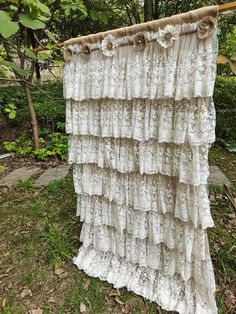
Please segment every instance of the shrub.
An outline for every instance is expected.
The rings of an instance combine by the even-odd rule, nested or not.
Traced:
[[[57,132],[51,133],[44,137],[46,138],[41,137],[39,138],[40,148],[34,151],[33,141],[29,139],[29,135],[24,131],[15,141],[9,142],[4,142],[3,145],[5,150],[15,152],[16,156],[21,156],[32,155],[38,159],[46,160],[50,157],[56,157],[64,160],[67,158],[68,140],[67,135]]]
[[[216,110],[217,119],[216,128],[216,134],[217,138],[222,140],[226,143],[232,144],[236,144],[236,125],[235,121],[236,115],[236,77],[230,76],[232,77],[226,76],[218,76],[216,80],[214,94],[214,99]]]
[[[59,83],[51,82],[45,82],[40,88],[42,91],[32,88],[31,93],[33,102],[35,109],[38,122],[41,127],[50,127],[52,131],[57,130],[56,122],[64,122],[65,118],[65,102],[63,98],[63,94],[62,87]],[[26,121],[30,121],[30,118],[26,102],[24,93],[21,86],[9,86],[7,87],[1,88],[0,99],[0,113],[2,117],[8,118],[7,112],[4,110],[9,107],[9,104],[13,104],[16,108],[17,112],[16,118],[10,123],[15,124],[21,124]],[[48,96],[44,95],[47,94]]]

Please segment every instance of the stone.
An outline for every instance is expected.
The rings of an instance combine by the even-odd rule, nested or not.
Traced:
[[[223,188],[224,184],[229,187],[230,187],[231,184],[229,180],[220,169],[218,166],[209,166],[209,169],[210,173],[208,179],[208,184],[213,186],[217,186],[221,188]]]
[[[2,159],[13,156],[13,153],[4,153],[6,154],[1,154],[0,157],[0,159]]]
[[[20,180],[27,180],[31,178],[34,175],[38,174],[41,170],[41,168],[40,167],[36,167],[32,166],[30,167],[23,167],[16,169],[12,171],[8,174],[0,179],[0,187],[8,187],[15,186],[19,181]]]
[[[35,186],[37,187],[46,186],[50,183],[54,181],[56,181],[63,178],[68,174],[69,170],[69,165],[62,165],[52,168],[48,168],[35,182]]]

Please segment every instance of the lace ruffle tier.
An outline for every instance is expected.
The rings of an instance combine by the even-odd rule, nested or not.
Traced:
[[[69,135],[68,147],[69,151],[68,162],[73,165],[73,175],[75,191],[78,195],[77,204],[77,215],[83,223],[79,240],[83,242],[73,262],[90,276],[97,277],[110,283],[116,288],[124,287],[158,304],[165,310],[176,311],[182,314],[217,314],[217,309],[214,297],[215,283],[206,229],[213,226],[208,197],[207,178],[209,173],[208,158],[208,149],[215,139],[215,111],[212,96],[216,72],[215,60],[217,53],[216,29],[208,38],[200,40],[196,32],[198,27],[197,22],[175,26],[181,32],[181,39],[176,39],[168,48],[163,48],[156,40],[158,35],[151,31],[146,33],[148,43],[143,51],[138,51],[128,44],[132,38],[128,36],[117,39],[115,51],[104,53],[103,44],[97,43],[91,44],[88,58],[84,58],[81,53],[82,46],[75,44],[69,47],[72,54],[64,69],[64,94],[66,101],[66,131]]]
[[[179,182],[190,184],[197,186],[200,184],[206,184],[209,172],[208,159],[208,145],[194,146],[187,144],[178,145],[171,143],[159,143],[154,139],[142,142],[135,140],[123,138],[104,138],[92,136],[75,136],[71,135],[69,138],[69,150],[68,163],[82,164],[87,163],[92,164],[96,164],[101,168],[110,168],[121,173],[139,172],[141,174],[155,174],[159,173],[167,176],[178,177]]]
[[[84,270],[90,276],[97,277],[110,283],[116,288],[126,287],[129,291],[133,291],[149,300],[158,304],[164,309],[168,311],[176,311],[182,314],[202,314],[217,313],[214,297],[214,290],[208,286],[208,282],[212,282],[213,278],[211,277],[212,269],[199,275],[205,279],[203,285],[198,285],[193,277],[187,281],[183,280],[178,273],[168,275],[161,267],[158,271],[150,267],[141,266],[137,263],[133,263],[109,251],[102,251],[97,249],[92,246],[86,247],[82,244],[78,256],[74,258],[74,262],[79,268]]]
[[[161,47],[159,43],[152,40],[142,52],[134,50],[132,46],[119,47],[112,58],[106,56],[99,50],[94,50],[89,57],[89,62],[83,58],[80,54],[74,54],[70,62],[65,64],[64,79],[64,95],[65,99],[73,99],[79,101],[90,99],[100,99],[109,98],[129,100],[134,98],[153,99],[173,98],[176,100],[180,100],[184,98],[205,97],[211,96],[213,92],[216,70],[216,66],[215,59],[217,55],[217,49],[215,39],[216,31],[213,35],[204,40],[199,41],[196,33],[182,36],[180,40],[174,41],[172,45],[166,49]],[[74,47],[75,52],[80,47]],[[189,26],[191,32],[191,23]]]
[[[81,102],[71,100],[67,100],[66,107],[66,132],[75,135],[91,135],[101,137],[126,138],[131,138],[140,141],[145,141],[151,139],[155,139],[160,143],[170,143],[181,144],[188,143],[193,146],[197,146],[208,143],[213,143],[215,140],[215,111],[213,101],[202,97],[189,100],[175,101],[172,99],[152,100],[146,99],[132,99],[131,101],[107,99],[95,100],[88,100]]]

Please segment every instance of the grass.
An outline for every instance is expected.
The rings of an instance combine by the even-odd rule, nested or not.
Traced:
[[[88,313],[96,314],[117,313],[122,313],[141,314],[145,313],[152,314],[168,313],[161,310],[157,305],[146,300],[125,289],[114,289],[110,284],[87,276],[84,272],[80,271],[72,264],[71,260],[78,250],[80,244],[79,239],[81,224],[75,218],[76,201],[71,174],[64,179],[56,182],[45,188],[35,188],[33,180],[21,181],[16,187],[9,190],[0,200],[0,213],[1,217],[0,226],[0,306],[2,301],[6,305],[0,310],[0,314],[23,314],[39,307],[43,310],[43,314],[51,313],[60,314],[75,314],[80,313],[80,306],[84,304]],[[231,224],[232,207],[219,189],[211,190],[212,212],[216,227],[209,230],[209,236],[210,248],[216,277],[217,289],[217,302],[219,309],[219,314],[235,313],[235,309],[229,304],[229,292],[235,293],[235,264],[236,252],[235,247],[236,237]],[[235,189],[236,185],[235,178],[235,155],[214,147],[209,156],[210,162],[219,165],[231,180]],[[61,274],[59,276],[56,270],[60,270]],[[25,296],[23,291],[28,291]]]

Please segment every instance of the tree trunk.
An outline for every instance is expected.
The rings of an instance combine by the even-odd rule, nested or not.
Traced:
[[[38,58],[35,63],[35,69],[37,81],[40,86],[41,83],[41,79],[40,70],[38,62]],[[29,37],[31,42],[32,48],[36,48],[37,44],[36,46],[36,43],[33,31],[34,30],[28,29]]]
[[[153,19],[153,0],[145,0],[144,3],[144,14],[145,22],[148,21],[154,20]]]
[[[26,82],[24,82],[23,85],[24,85],[24,89],[26,97],[28,107],[30,112],[32,128],[33,132],[34,147],[35,149],[39,149],[39,145],[38,128],[37,121],[35,111],[33,106],[31,94],[29,84]]]

